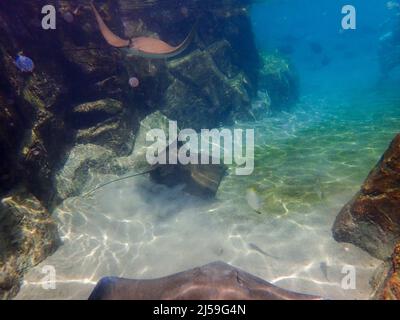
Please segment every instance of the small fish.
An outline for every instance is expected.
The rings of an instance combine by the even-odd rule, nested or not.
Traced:
[[[385,34],[379,38],[379,41],[383,42],[384,41],[389,40],[393,38],[393,32],[389,32]]]
[[[25,56],[21,53],[19,53],[16,58],[14,62],[16,66],[20,71],[24,72],[29,73],[33,72],[35,65],[34,67],[34,63],[29,57]]]
[[[270,254],[266,252],[260,248],[255,244],[253,243],[249,243],[248,245],[250,249],[254,250],[265,256],[275,258],[273,259],[278,259],[277,257]]]
[[[310,42],[309,45],[310,49],[316,54],[321,54],[323,52],[323,48],[322,48],[321,44],[320,44],[317,42]]]
[[[325,197],[325,195],[323,191],[323,187],[322,183],[321,178],[322,177],[318,176],[316,178],[315,188],[316,186],[316,192],[320,200],[323,200]]]
[[[248,188],[246,194],[246,200],[248,204],[256,213],[261,214],[262,203],[258,195],[254,189],[252,188]]]
[[[326,262],[321,262],[320,265],[320,269],[322,273],[326,279],[327,280],[329,281],[328,274],[328,266]]]

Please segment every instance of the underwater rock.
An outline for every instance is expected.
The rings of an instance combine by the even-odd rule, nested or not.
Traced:
[[[400,300],[400,242],[395,248],[392,257],[392,268],[384,284],[384,288],[383,288],[381,296],[378,298],[385,300]]]
[[[192,128],[196,130],[203,128],[212,128],[217,127],[222,123],[230,122],[237,118],[245,119],[250,117],[248,111],[251,107],[250,99],[248,91],[249,83],[244,74],[236,70],[233,66],[227,65],[228,59],[222,67],[222,71],[216,63],[214,59],[221,59],[220,54],[230,49],[228,42],[215,44],[203,51],[197,50],[179,59],[168,62],[168,70],[173,77],[173,81],[166,91],[162,110],[168,118],[178,121],[179,126]]]
[[[298,77],[289,62],[284,58],[276,54],[263,54],[262,56],[263,66],[260,72],[259,79],[259,90],[266,90],[271,100],[271,108],[274,110],[279,110],[286,109],[297,101],[299,94],[299,88]]]
[[[116,174],[123,174],[130,170],[134,170],[138,172],[142,172],[147,170],[151,167],[146,158],[146,153],[151,151],[151,147],[155,142],[146,142],[146,136],[149,131],[153,129],[160,129],[164,131],[168,140],[169,119],[159,111],[157,111],[149,115],[140,121],[139,128],[136,134],[133,150],[130,155],[116,158],[111,161],[110,166]]]
[[[113,156],[114,155],[112,151],[98,145],[88,144],[78,144],[69,151],[66,161],[62,169],[57,172],[55,178],[55,187],[57,191],[57,201],[63,200],[69,197],[76,196],[81,193],[83,188],[90,178],[89,172],[93,170],[98,170],[104,168]]]
[[[19,289],[21,278],[28,268],[35,266],[56,250],[60,244],[56,223],[37,198],[22,188],[14,191],[8,196],[1,199],[0,210],[0,299],[12,298],[16,294]]]
[[[77,121],[81,119],[86,116],[88,118],[96,118],[102,114],[113,116],[122,112],[123,111],[123,107],[121,102],[114,99],[105,99],[92,102],[81,104],[73,108],[73,113]]]
[[[148,280],[134,280],[112,277],[103,278],[99,281],[89,297],[89,300],[321,300],[322,298],[310,295],[302,294],[288,291],[275,286],[255,276],[223,262],[214,262],[206,265],[158,279]]]
[[[379,285],[377,290],[374,296],[374,299],[385,300],[400,300],[400,242],[395,247],[394,251],[391,258],[389,268],[381,268],[384,270],[379,270],[379,277],[384,278]]]
[[[390,257],[396,244],[400,239],[400,141],[400,135],[397,135],[391,143],[388,149],[374,169],[372,170],[359,191],[354,197],[341,211],[338,215],[332,229],[335,240],[342,242],[346,242],[353,243],[379,259],[386,259]]]
[[[45,72],[37,70],[25,83],[22,93],[24,100],[35,108],[40,110],[51,109],[55,108],[60,104],[63,97],[63,93],[65,93],[65,89],[64,80],[61,73],[57,73],[53,71],[56,67],[54,65],[54,69],[48,65],[49,71]]]
[[[118,154],[127,154],[132,150],[133,132],[135,127],[129,112],[120,101],[113,99],[103,99],[78,105],[73,108],[71,119],[71,123],[76,130],[75,139],[77,143],[82,144],[88,143],[101,145],[114,151]]]

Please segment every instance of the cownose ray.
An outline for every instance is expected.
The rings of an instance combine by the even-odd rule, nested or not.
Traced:
[[[248,273],[223,262],[217,261],[204,266],[185,271],[161,278],[149,280],[135,280],[111,277],[102,278],[98,283],[92,292],[89,298],[91,300],[321,300],[321,297],[298,293],[282,289]]]
[[[172,46],[161,40],[149,37],[137,37],[129,39],[129,40],[121,38],[112,32],[105,23],[103,19],[94,5],[93,2],[90,2],[91,7],[95,15],[101,33],[108,44],[117,48],[126,48],[130,49],[130,54],[141,57],[157,59],[161,59],[170,58],[180,54],[187,48],[194,37],[197,23],[196,23],[187,37],[179,46]]]

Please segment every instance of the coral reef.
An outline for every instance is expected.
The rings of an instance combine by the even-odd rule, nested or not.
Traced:
[[[382,259],[386,259],[390,257],[396,244],[400,239],[400,214],[399,210],[400,204],[400,135],[396,135],[390,146],[374,169],[370,173],[360,190],[354,197],[342,210],[337,217],[333,227],[333,236],[337,241],[348,242],[352,243],[360,247],[376,257]]]

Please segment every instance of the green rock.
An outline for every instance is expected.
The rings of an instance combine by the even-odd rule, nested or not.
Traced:
[[[90,177],[90,172],[106,167],[107,162],[114,156],[113,152],[110,150],[100,146],[91,144],[78,144],[70,150],[67,156],[66,161],[61,170],[56,173],[55,180],[55,186],[57,193],[58,200],[63,200],[69,197],[76,196],[80,194]]]
[[[278,110],[287,108],[297,101],[299,87],[297,76],[291,64],[284,58],[275,54],[263,54],[262,56],[263,66],[260,72],[259,79],[259,90],[266,90],[271,100],[271,109]]]
[[[170,118],[177,121],[182,128],[187,127],[195,129],[218,127],[223,122],[231,122],[240,116],[241,118],[250,116],[249,112],[250,108],[249,85],[247,78],[234,67],[227,58],[222,64],[223,59],[232,49],[227,41],[222,41],[214,44],[205,50],[196,50],[179,59],[174,60],[168,63],[168,69],[174,79],[166,91],[162,111]]]

